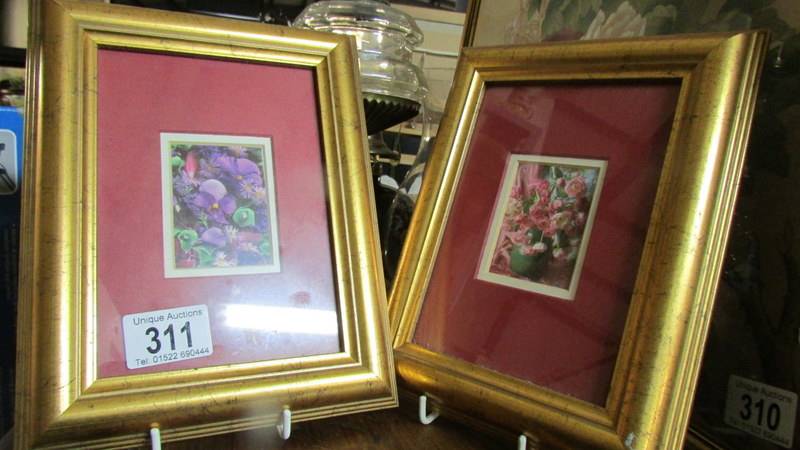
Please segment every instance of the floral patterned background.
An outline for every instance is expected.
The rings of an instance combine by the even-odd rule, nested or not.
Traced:
[[[722,31],[752,28],[770,28],[776,41],[783,42],[798,34],[788,23],[800,19],[795,0],[521,0],[512,21],[505,31],[505,43],[517,43],[553,40],[609,38],[661,34],[689,33],[703,31]]]
[[[720,31],[765,28],[772,31],[772,42],[763,75],[744,178],[736,211],[725,267],[718,294],[692,419],[693,426],[708,433],[727,448],[750,449],[776,449],[780,447],[737,431],[722,423],[729,375],[740,375],[794,392],[800,391],[800,215],[800,190],[794,181],[800,179],[800,0],[492,0],[492,7],[483,9],[475,30],[474,46],[564,40],[627,37],[646,35]],[[794,448],[800,448],[800,426],[795,426]],[[507,25],[503,27],[485,25],[484,20]]]

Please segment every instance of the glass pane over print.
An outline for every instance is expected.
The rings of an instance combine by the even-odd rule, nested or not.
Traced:
[[[499,197],[496,202],[487,243],[480,264],[479,279],[569,300],[573,299],[580,275],[606,167],[605,161],[550,157],[535,155],[511,155],[506,168]]]
[[[335,353],[340,351],[339,320],[318,119],[314,72],[310,69],[107,49],[98,51],[97,226],[97,339],[105,344],[98,347],[98,374],[100,378]]]
[[[599,405],[605,404],[625,322],[680,89],[679,80],[640,80],[590,83],[535,83],[487,86],[437,256],[414,337],[415,344]]]

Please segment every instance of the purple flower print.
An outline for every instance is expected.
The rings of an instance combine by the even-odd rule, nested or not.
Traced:
[[[202,209],[209,218],[216,223],[225,224],[229,223],[226,217],[233,213],[236,209],[236,202],[235,198],[227,193],[227,190],[223,183],[215,179],[211,179],[202,182],[199,187],[199,191],[194,198],[194,204]]]
[[[176,266],[200,268],[271,264],[275,259],[272,241],[271,220],[268,205],[269,192],[264,170],[264,153],[256,147],[196,144],[174,144],[171,149],[173,208],[173,223],[175,236]]]
[[[236,188],[238,195],[246,199],[256,199],[261,191],[263,191],[263,181],[259,166],[252,161],[244,158],[235,158],[231,156],[223,156],[215,160],[221,170],[224,178],[229,178],[231,182]]]
[[[201,240],[206,243],[213,245],[216,247],[222,247],[226,246],[227,242],[227,234],[217,227],[211,227],[204,232],[201,236]]]
[[[198,184],[197,181],[192,178],[188,174],[185,170],[181,170],[178,175],[173,178],[173,183],[174,191],[178,198],[189,195],[191,194]]]

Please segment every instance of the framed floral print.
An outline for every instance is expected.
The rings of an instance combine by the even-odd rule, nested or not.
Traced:
[[[574,298],[603,181],[607,162],[600,160],[574,159],[536,155],[514,154],[509,156],[492,219],[492,223],[479,267],[478,279],[569,300]]]
[[[754,104],[754,95],[767,40],[764,32],[465,49],[406,242],[389,302],[397,372],[403,386],[428,397],[443,413],[523,436],[546,448],[672,449],[682,445],[736,193]]]
[[[370,189],[354,47],[350,37],[92,2],[44,0],[33,5],[30,108],[26,109],[28,159],[23,202],[16,425],[16,448],[119,447],[145,444],[151,424],[157,424],[164,442],[275,424],[287,408],[294,422],[393,406],[397,404],[385,313],[385,296]]]
[[[165,277],[188,277],[280,272],[278,227],[275,197],[275,179],[273,169],[271,139],[258,137],[161,133],[164,228],[163,236],[174,236],[173,240],[165,240]]]
[[[589,2],[569,0],[470,0],[464,46],[475,46],[630,37],[648,35],[670,35],[711,31],[730,32],[752,29],[770,30],[770,44],[765,60],[743,179],[736,204],[727,253],[717,294],[693,408],[687,448],[719,448],[743,450],[799,447],[800,429],[795,419],[795,402],[772,403],[772,399],[751,397],[736,388],[744,377],[753,385],[764,385],[779,398],[800,393],[800,366],[796,365],[798,312],[796,299],[800,246],[788,244],[797,234],[800,212],[782,205],[795,203],[794,189],[790,187],[797,174],[798,147],[793,130],[800,128],[800,116],[793,114],[800,101],[800,46],[800,3],[792,0],[773,0],[762,2],[744,2],[736,0],[600,0]],[[780,407],[781,420],[771,426],[766,421],[766,414],[748,414],[748,408],[762,399],[767,406]]]

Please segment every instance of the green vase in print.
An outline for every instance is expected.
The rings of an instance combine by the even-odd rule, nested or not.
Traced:
[[[512,272],[530,279],[536,279],[540,277],[547,264],[547,252],[540,252],[532,253],[523,249],[532,247],[528,246],[514,245],[511,250],[510,255],[510,268]]]

